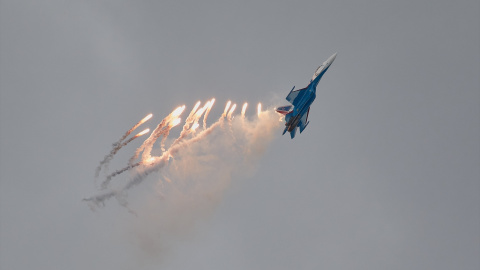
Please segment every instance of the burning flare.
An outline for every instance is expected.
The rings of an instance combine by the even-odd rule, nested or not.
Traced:
[[[186,120],[186,122],[189,122],[195,114],[195,113],[199,107],[201,103],[201,101],[198,101],[187,117]]]
[[[182,114],[185,108],[185,105],[181,106],[177,108],[172,112],[171,117],[173,118],[177,117]]]
[[[241,111],[241,116],[244,117],[245,115],[248,104],[246,103],[244,103],[244,104]]]
[[[152,119],[153,114],[150,114],[148,115],[142,119],[139,123],[139,125],[143,124],[144,123],[150,119],[151,117]]]
[[[196,112],[200,105],[201,105],[201,101],[198,101],[192,110],[192,112]]]
[[[231,101],[228,101],[225,108],[223,115],[224,116],[228,115],[227,114],[227,112],[231,104]]]
[[[144,135],[148,133],[150,130],[148,127],[147,129],[146,129],[134,136],[136,138]]]
[[[234,111],[236,108],[236,104],[233,104],[227,115],[227,118],[230,120]]]
[[[197,127],[198,129],[199,125],[198,123],[194,123],[191,129],[193,131],[197,130],[196,129]]]
[[[206,129],[206,124],[207,118],[210,112],[211,108],[212,108],[215,101],[215,98],[211,98],[213,99],[208,102],[207,101],[208,106],[205,113],[203,120],[203,129]]]
[[[177,118],[173,120],[170,124],[170,128],[172,128],[176,126],[181,122],[181,118]]]

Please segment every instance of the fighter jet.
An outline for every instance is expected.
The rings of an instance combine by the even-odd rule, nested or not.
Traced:
[[[293,105],[289,105],[276,108],[276,111],[281,114],[285,115],[285,128],[282,135],[289,131],[292,139],[295,137],[297,127],[300,127],[300,132],[301,134],[308,124],[309,124],[308,117],[310,106],[316,98],[316,87],[324,74],[336,58],[337,52],[331,56],[317,68],[308,86],[302,89],[294,90],[295,85],[285,99]]]

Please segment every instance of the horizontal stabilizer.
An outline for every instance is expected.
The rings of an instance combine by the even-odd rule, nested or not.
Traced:
[[[280,113],[281,114],[286,115],[292,112],[293,108],[293,106],[291,105],[286,105],[288,106],[284,106],[276,108],[276,112]]]

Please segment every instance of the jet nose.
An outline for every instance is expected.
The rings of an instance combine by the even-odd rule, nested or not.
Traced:
[[[328,60],[329,63],[331,64],[335,59],[337,55],[337,53],[335,53],[331,56],[330,57]]]

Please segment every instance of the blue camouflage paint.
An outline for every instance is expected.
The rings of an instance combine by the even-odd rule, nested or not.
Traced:
[[[308,124],[308,115],[310,107],[316,97],[316,88],[320,80],[325,73],[336,58],[336,52],[315,71],[314,76],[310,82],[307,87],[297,90],[292,89],[286,98],[294,107],[292,111],[288,113],[290,109],[290,105],[277,108],[277,112],[285,114],[285,127],[283,134],[289,131],[292,139],[295,137],[297,127],[300,127],[300,132],[301,134]],[[320,70],[319,74],[315,78],[315,74]]]

